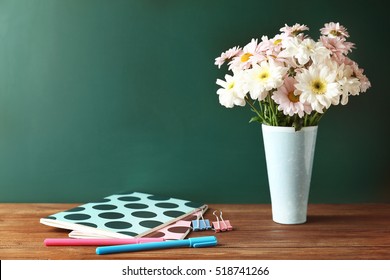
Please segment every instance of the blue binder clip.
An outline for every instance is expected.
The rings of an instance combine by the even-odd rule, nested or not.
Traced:
[[[201,231],[208,230],[212,228],[210,223],[208,219],[205,220],[203,217],[202,213],[201,212],[198,216],[197,214],[197,218],[196,220],[192,220],[192,227],[193,231]],[[201,216],[201,220],[200,218]]]

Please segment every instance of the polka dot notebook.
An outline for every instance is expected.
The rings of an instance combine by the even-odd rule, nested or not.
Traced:
[[[186,217],[191,216],[196,212],[207,210],[207,205],[170,197],[165,197],[139,192],[131,192],[129,193],[113,194],[99,201],[87,203],[71,209],[51,215],[40,220],[41,223],[50,226],[72,230],[83,234],[84,237],[101,238],[107,237],[116,238],[140,237],[152,233],[180,220],[185,220]]]

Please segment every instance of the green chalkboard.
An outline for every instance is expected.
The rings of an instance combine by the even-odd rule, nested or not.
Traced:
[[[145,0],[90,1],[86,0],[0,0],[0,202],[84,202],[124,190],[135,190],[181,197],[196,201],[240,203],[269,203],[263,144],[260,125],[247,123],[252,115],[248,107],[227,109],[218,103],[216,79],[222,77],[226,71],[215,67],[214,60],[223,51],[235,45],[243,46],[253,38],[259,38],[263,35],[274,36],[284,24],[302,23],[309,26],[312,37],[318,37],[318,30],[325,22],[338,21],[347,27],[356,48],[352,55],[365,70],[373,86],[367,93],[351,99],[347,107],[333,107],[322,120],[319,128],[312,180],[310,202],[365,202],[390,201],[389,142],[388,106],[389,102],[387,52],[385,41],[389,26],[386,12],[377,1],[356,1],[349,3],[336,0],[325,1],[275,1]]]

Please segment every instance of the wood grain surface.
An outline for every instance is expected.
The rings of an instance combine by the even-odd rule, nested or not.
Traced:
[[[70,247],[46,247],[43,243],[44,238],[54,238],[67,237],[68,231],[39,224],[39,218],[74,207],[79,204],[32,204],[6,203],[0,205],[0,260],[23,260],[32,259],[37,260],[54,259],[69,260],[120,259],[124,260],[139,259],[163,259],[167,260],[178,259],[221,259],[308,260],[351,260],[362,259],[369,260],[390,260],[390,204],[315,204],[309,205],[307,223],[300,225],[280,225],[272,221],[270,205],[238,204],[211,204],[204,218],[216,221],[212,213],[216,209],[222,210],[224,219],[230,221],[234,228],[232,232],[215,233],[214,231],[192,232],[188,237],[215,235],[218,239],[219,244],[215,247],[205,248],[179,248],[107,255],[95,255],[95,247],[86,246]]]

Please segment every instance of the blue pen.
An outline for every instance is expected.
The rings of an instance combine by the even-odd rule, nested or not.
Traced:
[[[207,236],[203,237],[190,238],[182,240],[169,240],[167,241],[135,244],[120,245],[97,247],[96,250],[96,254],[102,255],[103,254],[119,253],[124,252],[130,252],[147,250],[168,248],[183,247],[191,247],[196,248],[213,246],[217,245],[217,238],[214,236]]]

